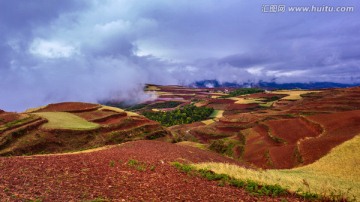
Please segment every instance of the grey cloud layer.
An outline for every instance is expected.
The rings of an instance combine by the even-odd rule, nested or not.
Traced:
[[[203,79],[217,79],[221,81],[240,82],[276,79],[280,82],[332,81],[347,83],[360,83],[360,15],[359,11],[360,3],[354,0],[341,1],[260,1],[209,0],[189,1],[144,0],[140,1],[110,0],[102,1],[38,0],[24,1],[16,0],[10,1],[0,0],[0,96],[0,108],[8,110],[21,110],[53,102],[74,100],[94,102],[105,98],[124,99],[130,97],[138,101],[149,98],[140,91],[144,83],[174,84],[186,84]],[[271,14],[261,13],[261,5],[271,3],[276,4],[279,2],[288,6],[303,5],[328,5],[355,6],[355,13],[285,13]]]

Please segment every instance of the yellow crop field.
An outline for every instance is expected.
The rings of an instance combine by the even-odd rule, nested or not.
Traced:
[[[33,113],[48,120],[48,123],[44,124],[43,126],[44,128],[55,129],[63,129],[82,130],[86,130],[95,129],[99,127],[99,125],[95,123],[89,122],[82,118],[70,113],[64,112],[41,112],[37,113]]]
[[[108,110],[116,112],[126,112],[124,110],[116,107],[107,106],[103,106],[98,110]]]
[[[260,100],[262,99],[258,99],[244,98],[233,97],[229,98],[229,99],[237,101],[234,103],[237,104],[245,104],[260,103],[264,103]]]
[[[207,125],[211,124],[215,122],[213,119],[210,119],[201,121],[203,123]]]
[[[280,99],[284,100],[297,100],[302,99],[301,95],[311,93],[315,93],[320,92],[322,91],[314,91],[298,90],[280,90],[276,91],[272,91],[272,93],[277,94],[282,94],[289,95]]]
[[[223,117],[224,110],[214,110],[212,114],[209,116],[212,118],[219,118]]]
[[[181,141],[183,142],[179,142],[175,144],[189,146],[198,148],[204,150],[208,150],[207,146],[205,145],[207,144],[203,144],[189,141]]]
[[[284,187],[288,187],[289,190],[295,192],[300,189],[306,191],[328,196],[332,194],[339,194],[351,198],[355,197],[360,200],[360,134],[352,139],[332,149],[330,153],[312,164],[297,168],[292,169],[272,170],[257,170],[247,169],[234,165],[219,163],[208,163],[194,164],[199,169],[204,168],[209,169],[217,173],[221,173],[226,174],[232,177],[244,180],[250,179],[261,184],[270,184],[268,185],[278,184]]]
[[[156,86],[148,85],[150,86],[147,86],[146,90],[149,91],[157,91],[162,90]]]

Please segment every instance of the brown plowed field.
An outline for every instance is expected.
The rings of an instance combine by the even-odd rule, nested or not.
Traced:
[[[247,193],[242,189],[226,186],[220,188],[215,181],[207,181],[198,177],[185,174],[180,172],[168,163],[175,161],[202,162],[212,161],[217,162],[227,162],[242,165],[235,161],[216,154],[201,150],[196,148],[155,141],[137,141],[128,143],[108,149],[89,153],[67,155],[57,155],[22,157],[0,158],[0,198],[5,201],[19,201],[40,199],[44,201],[82,201],[98,199],[106,199],[112,201],[281,201],[281,198],[256,197]],[[130,159],[140,161],[144,167],[142,171],[134,166],[129,166],[128,163]],[[301,201],[294,196],[285,197],[287,201]]]

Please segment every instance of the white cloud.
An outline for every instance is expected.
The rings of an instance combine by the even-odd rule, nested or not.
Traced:
[[[287,71],[271,70],[269,71],[267,71],[266,74],[267,76],[284,77],[293,77],[298,76],[296,77],[303,75],[309,71],[307,70],[299,70]]]
[[[262,70],[265,68],[261,67],[252,67],[245,70],[247,71],[247,72],[254,75],[258,76],[262,75]]]
[[[63,43],[56,41],[49,41],[38,38],[35,38],[30,46],[29,52],[33,55],[51,59],[60,58],[67,58],[73,56],[73,55],[78,53],[77,49],[73,46]]]

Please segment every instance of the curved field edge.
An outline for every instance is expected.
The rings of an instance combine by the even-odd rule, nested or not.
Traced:
[[[352,139],[347,141],[331,150],[327,155],[315,162],[306,166],[292,169],[275,170],[255,170],[247,169],[234,165],[219,163],[208,163],[192,164],[198,169],[207,169],[219,174],[225,174],[237,179],[246,180],[251,180],[261,184],[273,185],[277,184],[283,187],[287,187],[289,191],[293,192],[314,193],[324,197],[332,197],[339,200],[345,198],[350,201],[360,199],[360,156],[358,155],[360,152],[360,134]]]
[[[89,122],[82,118],[73,114],[66,112],[40,112],[36,113],[32,113],[48,120],[48,123],[46,123],[41,127],[48,129],[64,129],[83,130],[88,130],[95,129],[100,127],[100,125],[95,123]]]

